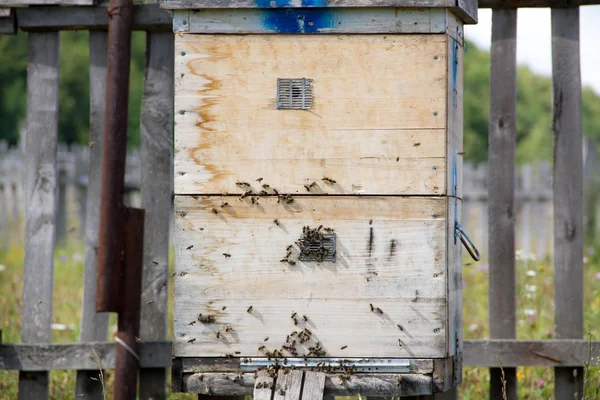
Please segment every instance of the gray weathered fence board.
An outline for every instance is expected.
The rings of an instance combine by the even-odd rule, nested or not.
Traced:
[[[515,266],[515,158],[516,136],[516,42],[517,10],[494,10],[492,16],[492,35],[490,85],[490,115],[488,125],[489,138],[488,167],[488,178],[489,198],[488,205],[489,263],[490,267],[489,286],[489,320],[491,337],[507,339],[516,337],[516,289]],[[501,372],[500,368],[491,368],[490,373],[490,400],[502,399]],[[509,400],[517,398],[515,369],[505,368],[506,382],[506,395]]]
[[[89,166],[87,173],[88,178],[86,198],[85,256],[81,328],[80,342],[98,342],[106,340],[108,329],[108,313],[96,313],[95,307],[96,289],[96,275],[101,184],[102,149],[104,130],[104,119],[106,84],[107,33],[102,31],[89,32],[90,90],[90,111]],[[86,399],[102,399],[102,385],[96,380],[89,379],[96,376],[98,372],[81,370],[77,372],[76,393],[84,395]]]
[[[172,211],[172,165],[174,96],[173,85],[174,35],[170,33],[147,33],[146,66],[140,130],[142,174],[141,185],[141,205],[146,211],[145,223],[140,335],[143,340],[165,340],[168,335],[168,273],[169,251],[169,222]],[[162,369],[141,369],[140,374],[140,398],[153,398],[157,400],[165,398],[166,371]]]
[[[6,8],[0,8],[0,34],[16,34],[16,20],[14,12],[10,9]]]
[[[583,316],[583,160],[582,147],[582,105],[579,28],[579,8],[565,8],[551,10],[552,28],[553,104],[554,168],[554,238],[555,296],[555,320],[556,334],[558,338],[582,338],[584,333]],[[560,399],[572,398],[576,394],[581,397],[583,389],[583,369],[579,368],[575,371],[571,368],[555,368],[555,398]]]
[[[57,160],[56,156],[58,132],[59,53],[59,33],[29,33],[27,83],[27,132],[25,149],[26,179],[25,253],[24,258],[21,335],[21,342],[26,343],[51,342],[52,299],[53,295],[53,266],[55,239],[56,202],[57,192]],[[35,374],[21,373],[19,383],[19,399],[43,399],[48,397],[48,372],[40,372]]]
[[[19,28],[24,31],[49,30],[79,30],[83,29],[92,30],[106,30],[108,27],[108,17],[106,5],[91,7],[77,7],[67,8],[47,7],[21,8],[17,9],[17,16]],[[138,30],[172,32],[172,16],[166,11],[160,9],[158,5],[154,4],[140,5],[135,5],[134,24],[133,29]]]
[[[17,370],[33,372],[38,371],[75,369],[95,371],[96,378],[98,371],[98,363],[94,355],[94,351],[98,355],[101,366],[105,369],[112,369],[115,365],[115,342],[89,342],[87,343],[71,343],[49,344],[40,343],[30,344],[8,344],[0,345],[0,370]],[[139,343],[139,351],[141,366],[152,368],[165,368],[171,366],[171,342],[167,341],[146,342]],[[30,397],[27,399],[37,399],[41,397]]]

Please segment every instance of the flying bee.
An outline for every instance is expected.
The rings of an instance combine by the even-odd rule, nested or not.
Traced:
[[[265,189],[266,189],[270,188],[270,185],[266,184],[264,184],[261,186]]]
[[[380,314],[383,314],[382,308],[381,310],[379,307],[376,307],[376,312]]]
[[[220,207],[223,208],[229,205],[228,202],[223,202]]]
[[[372,303],[368,304],[370,305],[370,309],[372,313],[373,312],[375,311],[375,308]]]
[[[266,346],[262,345],[258,347],[258,349],[261,353],[262,352],[266,349]]]
[[[213,206],[212,211],[214,214],[218,214],[218,210],[217,212],[216,207],[215,209]]]
[[[336,183],[336,181],[332,179],[327,177],[322,177],[324,178],[320,179],[326,183],[331,185]]]
[[[233,353],[237,354],[241,354],[241,352],[240,351],[236,351]]]
[[[224,257],[226,258],[230,258],[231,256],[231,255],[227,253],[223,253]]]
[[[193,338],[189,340],[188,339],[188,343],[194,343],[196,340],[196,338]]]
[[[216,338],[219,339],[220,337],[220,331],[217,331],[216,334]]]
[[[404,331],[404,329],[402,325],[398,324],[397,327],[401,330],[399,331]]]
[[[345,345],[343,346],[339,349],[343,350],[347,348],[349,346]]]
[[[253,307],[252,305],[248,307],[247,310],[248,313],[252,313]]]
[[[261,181],[262,183],[263,178],[261,177],[255,180],[260,183]]]
[[[194,325],[196,322],[197,321],[192,321],[187,325]]]
[[[236,186],[237,186],[241,188],[248,187],[252,186],[247,182],[236,181]]]
[[[227,306],[223,306],[222,309],[223,311],[226,310]]]
[[[269,339],[269,337],[266,337],[264,340],[264,342],[268,341]]]
[[[195,246],[191,245],[187,247],[186,250],[190,250]]]
[[[280,224],[278,220],[279,219],[274,219],[273,222],[278,226],[280,226]]]

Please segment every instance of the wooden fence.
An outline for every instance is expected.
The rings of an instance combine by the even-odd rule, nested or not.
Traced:
[[[94,312],[96,255],[99,212],[101,149],[103,126],[106,68],[107,16],[105,6],[76,7],[24,7],[0,13],[0,33],[12,33],[17,28],[29,32],[27,131],[23,162],[19,163],[16,156],[3,157],[3,168],[13,168],[15,173],[3,174],[4,194],[10,192],[13,198],[4,209],[2,218],[13,218],[24,203],[24,270],[21,344],[0,344],[0,369],[18,369],[20,399],[48,399],[48,371],[54,369],[78,369],[76,394],[89,399],[102,399],[101,384],[90,379],[98,365],[91,359],[92,348],[97,352],[105,369],[114,367],[114,343],[107,342],[108,316]],[[584,224],[581,90],[579,48],[579,5],[598,1],[569,1],[569,8],[552,8],[553,97],[554,101],[553,132],[556,159],[552,171],[553,256],[556,274],[556,340],[516,341],[515,246],[517,204],[515,155],[516,73],[516,8],[493,9],[493,18],[489,133],[490,149],[487,173],[487,196],[474,197],[473,202],[486,202],[488,223],[478,222],[482,232],[487,230],[490,271],[490,340],[464,341],[464,365],[491,367],[491,399],[501,399],[501,373],[497,363],[497,355],[503,360],[508,399],[516,399],[516,366],[543,366],[555,368],[555,394],[557,399],[573,398],[575,393],[582,394],[583,379],[574,379],[574,372],[581,377],[590,346],[583,338],[583,240]],[[156,4],[136,5],[135,29],[147,30],[146,68],[141,120],[140,179],[140,206],[146,210],[142,304],[152,303],[153,307],[142,307],[140,398],[165,399],[166,368],[170,367],[171,345],[167,340],[168,229],[172,199],[173,39],[170,14],[160,10]],[[87,186],[85,205],[80,212],[85,214],[85,262],[84,293],[80,343],[51,344],[53,254],[57,233],[69,227],[60,227],[58,216],[71,195],[66,189],[58,196],[60,185],[68,185],[77,174],[59,168],[58,134],[59,30],[89,29],[91,98],[90,141],[87,181],[73,187]],[[548,0],[480,0],[481,7],[549,6],[556,3]],[[533,193],[544,193],[544,199],[551,198],[547,188],[536,187],[529,172],[522,173],[523,181],[530,179]],[[599,342],[593,342],[592,365],[598,365]],[[11,179],[25,175],[25,187]],[[484,175],[482,167],[477,167],[478,178],[471,179],[474,183]],[[72,0],[69,4],[90,4],[87,0]],[[457,398],[454,390],[444,398]],[[0,0],[0,5],[11,4],[8,0]]]

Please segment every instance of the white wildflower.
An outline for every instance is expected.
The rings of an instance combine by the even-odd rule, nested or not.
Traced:
[[[535,277],[537,275],[536,271],[532,270],[528,270],[526,273],[527,276],[530,277]]]

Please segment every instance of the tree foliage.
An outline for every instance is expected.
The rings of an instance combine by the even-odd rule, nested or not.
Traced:
[[[87,143],[89,134],[89,56],[87,32],[61,32],[61,44],[59,126],[59,140],[68,143]],[[550,78],[536,75],[527,67],[519,66],[517,74],[517,158],[519,162],[552,159],[551,105],[552,83]],[[466,47],[464,73],[464,135],[466,159],[479,162],[487,159],[487,137],[489,106],[489,82],[490,54],[468,43]],[[24,123],[26,111],[27,33],[20,33],[15,36],[0,36],[0,139],[7,139],[12,145],[18,141],[20,128]],[[144,69],[145,34],[137,31],[133,36],[129,108],[128,143],[136,147],[139,143],[139,125]],[[600,99],[589,87],[583,90],[584,135],[600,138]]]

